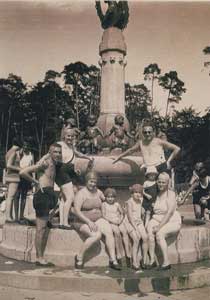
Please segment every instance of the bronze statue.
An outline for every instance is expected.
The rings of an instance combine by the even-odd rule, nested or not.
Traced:
[[[114,27],[118,28],[122,30],[125,29],[128,23],[129,15],[129,11],[128,2],[126,1],[103,1],[108,4],[108,7],[106,12],[104,15],[102,10],[100,1],[96,1],[96,5],[95,5],[97,12],[98,15],[100,19],[102,28],[106,29],[110,27]]]
[[[98,137],[104,137],[104,135],[101,129],[97,126],[96,127],[97,119],[95,115],[90,115],[88,119],[88,125],[85,131],[84,133],[83,131],[83,137],[81,134],[81,140],[78,145],[79,148],[82,153],[89,154],[97,154],[101,149],[101,147],[98,142]]]
[[[126,138],[134,139],[134,135],[133,137],[126,129],[124,123],[124,117],[121,115],[119,114],[115,116],[114,120],[114,124],[110,130],[105,136],[105,138],[112,136],[111,145],[110,145],[111,150],[117,148],[121,148],[123,152],[124,151],[129,147],[128,139]]]

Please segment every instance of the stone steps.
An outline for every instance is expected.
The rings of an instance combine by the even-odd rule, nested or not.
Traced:
[[[125,293],[138,292],[142,293],[159,292],[165,292],[169,293],[170,291],[196,288],[210,285],[210,262],[206,261],[201,264],[197,263],[193,264],[187,264],[174,266],[170,271],[145,271],[144,273],[136,274],[133,270],[125,269],[120,272],[116,271],[110,271],[110,269],[102,267],[88,267],[81,271],[77,271],[70,268],[36,268],[33,264],[25,263],[19,264],[13,261],[13,266],[9,265],[10,270],[0,270],[0,285],[3,286],[25,289],[48,291],[56,291],[98,293]]]

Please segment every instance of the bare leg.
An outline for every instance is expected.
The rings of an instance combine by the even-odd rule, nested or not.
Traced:
[[[126,257],[131,258],[131,250],[129,237],[126,229],[124,225],[122,226],[120,226],[120,230],[121,232],[124,245]]]
[[[68,226],[69,226],[68,222],[69,214],[74,198],[74,192],[72,183],[71,182],[66,184],[61,187],[63,199],[64,201],[63,219],[63,225]]]
[[[166,237],[170,234],[174,234],[178,232],[180,230],[181,224],[173,222],[171,223],[169,222],[163,226],[156,234],[156,240],[162,252],[163,256],[163,262],[162,266],[167,266],[171,263],[169,261],[168,250],[168,246],[166,242]]]
[[[148,225],[147,232],[148,230],[148,239],[149,247],[148,247],[150,259],[150,265],[152,265],[155,261],[155,236],[153,232],[153,227],[157,225],[159,223],[155,222],[157,221],[151,220]]]
[[[14,207],[15,221],[18,221],[19,219],[19,209],[20,201],[21,193],[19,192],[17,192],[13,200]]]
[[[139,242],[139,238],[136,233],[134,229],[133,231],[129,233],[130,236],[132,240],[132,254],[133,266],[138,268],[139,267],[138,254]]]
[[[64,202],[62,198],[59,204],[59,214],[60,224],[61,226],[64,225]]]
[[[91,232],[87,224],[81,225],[80,232],[83,233],[88,236],[86,240],[83,243],[77,256],[78,260],[81,260],[79,261],[83,262],[85,253],[86,253],[89,248],[93,245],[100,240],[102,235],[101,232],[97,231],[98,232]]]
[[[148,237],[145,229],[143,224],[140,224],[138,227],[139,233],[141,237],[143,242],[142,244],[143,256],[143,261],[145,265],[147,263],[148,247]]]
[[[22,189],[21,192],[20,207],[20,220],[24,218],[24,213],[26,204],[26,200],[28,191],[28,189]]]
[[[15,183],[11,182],[10,184],[9,182],[8,188],[8,192],[6,202],[6,220],[8,221],[12,221],[12,204],[14,200],[15,202],[15,199],[18,187],[18,183]]]
[[[49,236],[45,234],[48,228],[47,229],[47,224],[48,218],[38,218],[37,216],[36,221],[36,229],[35,240],[35,244],[37,260],[39,261],[42,259],[43,259],[45,247],[46,246],[46,242],[45,239]]]
[[[111,224],[111,225],[113,232],[115,240],[116,254],[117,259],[121,259],[123,257],[124,253],[123,248],[122,239],[119,227],[118,225]]]

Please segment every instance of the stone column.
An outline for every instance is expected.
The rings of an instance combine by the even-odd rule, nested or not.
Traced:
[[[126,46],[123,35],[122,30],[114,27],[110,27],[104,31],[101,42],[99,48],[99,53],[101,57],[99,63],[101,67],[101,88],[100,111],[100,116],[98,120],[98,125],[106,134],[114,124],[114,118],[117,114],[121,114],[125,117],[125,89],[124,85],[125,83],[125,69],[126,63],[125,59],[126,53]],[[125,123],[128,128],[128,122],[126,118],[125,119]]]

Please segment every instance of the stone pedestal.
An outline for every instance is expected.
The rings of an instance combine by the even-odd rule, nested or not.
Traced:
[[[210,228],[207,226],[183,226],[178,236],[172,236],[167,239],[169,256],[171,264],[178,264],[194,262],[210,258]],[[2,241],[0,244],[0,251],[1,255],[18,260],[22,260],[30,262],[34,262],[36,260],[35,253],[34,238],[35,240],[35,227],[23,226],[15,224],[5,224],[2,231]],[[84,237],[79,235],[76,231],[72,230],[51,229],[50,232],[45,253],[45,257],[58,266],[74,266],[74,257],[78,252],[82,244]],[[85,258],[86,266],[94,266],[96,267],[108,265],[108,256],[103,242],[99,242],[89,250]],[[156,253],[159,261],[162,261],[158,248]]]
[[[125,117],[125,89],[124,85],[125,83],[125,69],[126,63],[125,59],[126,53],[126,46],[123,34],[121,30],[114,27],[112,27],[105,30],[102,37],[102,40],[99,47],[99,53],[101,57],[99,63],[101,67],[101,92],[100,107],[101,113],[98,121],[98,125],[104,132],[108,132],[114,123],[114,118],[117,114],[121,114]],[[126,118],[125,119],[125,123],[128,128],[128,122]]]

